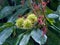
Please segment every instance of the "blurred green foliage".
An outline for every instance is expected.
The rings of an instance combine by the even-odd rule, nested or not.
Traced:
[[[48,39],[46,45],[60,45],[60,37],[55,33],[53,31],[49,30],[47,32]],[[51,0],[50,7],[52,10],[49,9],[47,8],[47,11],[46,14],[48,14],[54,12],[52,10],[56,10],[57,7],[60,4],[60,2],[58,3],[58,1],[57,0]],[[13,37],[12,36],[7,39],[6,42],[3,45],[13,45],[15,43],[15,41],[17,39],[17,36],[15,38]],[[4,0],[4,2],[3,5],[1,5],[2,8],[4,8],[5,6],[10,5],[8,4],[7,0]],[[20,4],[20,0],[16,0],[17,4]],[[21,33],[20,32],[23,32],[23,31],[17,30],[17,32]],[[0,26],[2,26],[4,24],[0,23]],[[28,44],[31,45],[31,43]],[[33,43],[32,44],[34,45]],[[59,25],[59,24],[58,25]],[[52,30],[53,30],[53,29]],[[14,40],[14,41],[13,41]],[[30,41],[31,42],[31,41]],[[32,41],[33,42],[33,41]]]

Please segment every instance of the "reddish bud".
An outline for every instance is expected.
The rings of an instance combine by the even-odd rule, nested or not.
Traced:
[[[21,18],[23,16],[19,15],[18,18]]]
[[[38,17],[38,23],[41,25],[45,25],[43,18],[44,20],[44,16],[42,15]]]
[[[42,2],[42,5],[45,7],[47,3],[46,2]]]
[[[38,5],[35,3],[33,3],[33,7],[35,10],[39,10],[40,9],[39,5]]]
[[[24,15],[24,18],[27,18],[27,15]]]
[[[47,3],[46,2],[42,2],[42,6],[44,11],[45,11]]]
[[[38,18],[38,22],[40,25],[44,25],[44,24],[43,20]]]

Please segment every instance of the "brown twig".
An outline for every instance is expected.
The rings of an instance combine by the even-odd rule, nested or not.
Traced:
[[[47,17],[46,19],[45,13],[43,9],[42,2],[42,0],[39,0],[39,1],[41,5],[43,16],[44,14],[45,24],[47,24],[46,23]],[[45,26],[46,26],[47,25],[45,25]]]

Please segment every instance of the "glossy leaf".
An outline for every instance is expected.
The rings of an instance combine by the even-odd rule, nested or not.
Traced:
[[[46,45],[60,45],[60,36],[59,38],[58,34],[56,34],[55,30],[54,30],[50,28],[50,30],[48,30],[47,35],[48,39]],[[55,33],[54,34],[54,32],[55,32]],[[59,35],[60,35],[60,34],[59,33]]]
[[[46,35],[42,36],[43,34],[43,32],[39,29],[35,30],[33,30],[31,34],[32,38],[38,43],[41,45],[46,43],[47,39],[47,36]]]
[[[50,27],[54,28],[59,32],[60,32],[60,28],[56,27],[58,26],[53,25]]]
[[[60,18],[59,16],[59,20],[60,22]]]
[[[47,7],[46,8],[45,14],[47,15],[54,12],[54,11]]]
[[[0,26],[0,31],[1,31],[7,28],[14,26],[14,24],[10,22],[5,23],[3,26]]]
[[[8,21],[9,22],[15,22],[15,21],[18,17],[19,15],[23,15],[25,12],[26,10],[27,12],[28,8],[23,8],[21,9],[20,9],[12,16],[11,17]]]
[[[24,34],[20,34],[18,37],[16,42],[15,45],[18,45],[23,35]]]
[[[12,33],[13,32],[12,27],[10,28],[8,28],[4,30],[0,33],[0,45],[2,45],[6,40]]]
[[[59,15],[55,14],[50,14],[46,17],[50,18],[55,19],[59,17]]]
[[[30,34],[26,33],[28,34],[25,34],[19,44],[20,45],[27,45],[28,42],[30,38]]]
[[[7,16],[12,13],[12,9],[14,9],[10,6],[6,6],[8,7],[3,8],[0,13],[0,19]]]
[[[19,9],[20,7],[21,9],[21,5],[16,5],[18,6],[7,6],[2,9],[0,13],[0,19],[1,19],[8,16],[13,14],[14,11]]]
[[[57,12],[60,16],[60,4],[57,9]]]

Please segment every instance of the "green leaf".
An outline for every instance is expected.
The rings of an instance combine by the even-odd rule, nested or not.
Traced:
[[[8,19],[8,22],[15,22],[15,20],[19,17],[17,16],[22,15],[29,9],[27,8],[22,7],[24,8],[20,9],[12,16],[10,17],[12,18]]]
[[[35,30],[34,29],[31,33],[31,36],[35,41],[41,45],[46,43],[47,39],[47,36],[46,35],[42,36],[43,32],[39,29]]]
[[[5,17],[12,13],[12,7],[11,6],[7,6],[1,10],[0,15],[0,19]]]
[[[60,16],[60,4],[57,9],[57,14],[59,14]]]
[[[52,32],[56,34],[56,35],[60,37],[60,28],[56,27],[58,26],[52,25],[48,25],[48,29]]]
[[[3,26],[0,26],[0,31],[1,31],[7,28],[14,26],[14,24],[10,22],[5,23]]]
[[[21,5],[16,5],[18,6],[7,6],[1,10],[0,15],[0,19],[4,18],[5,17],[10,15],[11,16],[15,10],[19,10],[17,9],[21,8]]]
[[[48,30],[47,34],[48,40],[46,44],[47,45],[60,45],[60,37],[59,37],[57,33],[56,35],[56,31],[54,34],[54,30],[50,28],[50,30]],[[60,34],[59,33],[59,35],[60,35]]]
[[[59,17],[59,15],[55,14],[51,13],[53,14],[50,14],[46,17],[50,18],[55,19]]]
[[[10,22],[8,22],[4,24],[6,28],[7,27],[11,27],[15,25],[14,24]]]
[[[0,45],[2,45],[5,41],[12,33],[13,32],[12,27],[10,28],[8,28],[4,30],[0,33]]]
[[[23,31],[24,33],[25,31],[18,29],[15,28],[16,29],[15,33],[17,34],[14,36],[13,32],[12,35],[8,38],[7,39],[4,43],[3,45],[18,45],[20,41],[19,38],[22,39],[23,35]],[[22,35],[21,38],[18,36]],[[14,30],[14,26],[13,29]]]
[[[23,33],[19,35],[15,44],[16,45],[18,45],[23,35]]]
[[[60,22],[60,18],[59,16],[59,20]]]
[[[6,23],[0,27],[0,30],[2,30],[9,27],[13,26],[13,24],[11,23],[15,22],[15,21],[21,13],[22,16],[28,9],[28,8],[23,7],[23,8],[18,10],[13,16],[10,16],[12,17],[8,19],[7,23]]]
[[[47,23],[51,25],[52,25],[56,22],[54,21],[56,20],[47,18]]]
[[[56,31],[60,32],[60,28],[56,27],[58,26],[53,25],[49,27],[53,27],[51,28],[56,29]]]
[[[46,8],[45,15],[46,13],[46,15],[54,12],[52,11],[54,10],[52,10],[47,7]]]
[[[26,35],[25,33],[22,39],[19,44],[20,45],[27,45],[28,42],[30,38],[30,34],[27,33]]]

